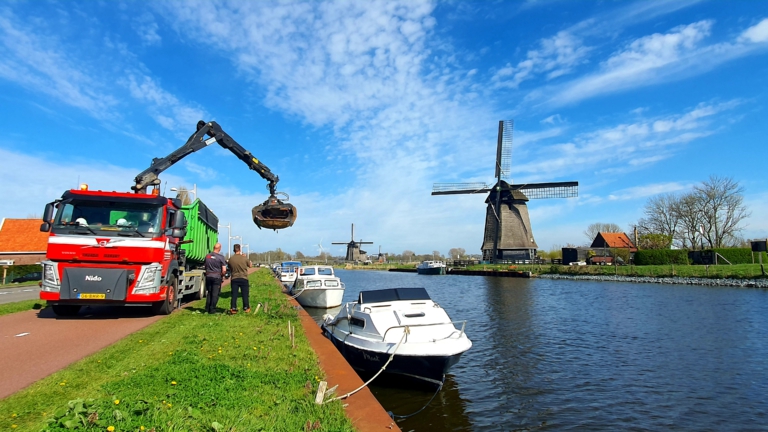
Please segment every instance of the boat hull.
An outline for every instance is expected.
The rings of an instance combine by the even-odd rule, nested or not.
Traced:
[[[417,273],[421,275],[445,275],[446,271],[445,267],[433,267],[431,268],[417,268]]]
[[[299,293],[300,292],[292,292],[292,296],[298,294],[296,298],[297,302],[303,307],[322,308],[331,308],[340,306],[343,299],[344,289],[321,288],[323,289],[305,289]]]
[[[442,383],[444,374],[459,361],[463,352],[452,355],[438,355],[434,356],[418,355],[395,355],[383,373],[419,379],[435,384]],[[336,347],[351,366],[360,373],[366,375],[372,375],[376,373],[385,365],[391,354],[363,349],[346,343],[337,337],[323,324],[323,331]]]

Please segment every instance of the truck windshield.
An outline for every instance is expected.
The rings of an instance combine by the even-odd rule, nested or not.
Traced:
[[[60,234],[72,234],[131,237],[153,237],[161,235],[162,207],[141,203],[116,202],[112,201],[85,201],[72,200],[59,203],[53,226],[53,232]]]

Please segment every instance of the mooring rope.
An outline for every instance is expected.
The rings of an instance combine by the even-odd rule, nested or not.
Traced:
[[[354,390],[344,395],[324,401],[323,404],[330,402],[343,399],[353,395],[367,386],[377,377],[383,372],[394,357],[402,342],[405,340],[406,336],[410,331],[407,325],[404,329],[403,335],[392,353],[387,361],[379,371],[371,378],[361,386]]]
[[[298,293],[298,294],[292,296],[288,299],[294,299],[301,295],[305,289],[301,289]],[[290,287],[288,292],[290,292]]]
[[[408,415],[397,415],[390,411],[387,412],[393,420],[397,418],[402,419],[408,418],[417,414],[424,410],[428,406],[430,405],[433,400],[442,388],[444,384],[445,380],[445,376],[444,374],[442,380],[437,389],[433,395],[427,403],[421,408],[417,411]]]

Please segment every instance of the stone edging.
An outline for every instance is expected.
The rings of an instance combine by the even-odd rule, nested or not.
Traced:
[[[719,286],[768,289],[768,278],[758,279],[726,279],[706,278],[684,277],[650,277],[628,276],[596,275],[574,275],[552,274],[540,274],[535,276],[544,279],[571,280],[584,280],[614,282],[644,283],[667,284],[691,285],[708,286]]]

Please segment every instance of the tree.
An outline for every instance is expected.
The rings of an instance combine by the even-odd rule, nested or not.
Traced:
[[[661,234],[657,233],[646,233],[638,236],[638,243],[636,246],[640,249],[669,249],[672,244],[672,235]]]
[[[665,237],[671,237],[671,244],[683,248],[703,248],[705,239],[708,247],[720,247],[736,245],[740,240],[741,222],[750,215],[743,203],[743,188],[731,178],[712,175],[709,179],[694,187],[693,191],[680,195],[665,194],[650,198],[644,208],[645,217],[639,220],[637,226],[640,235],[646,243],[637,246],[644,248],[655,248],[663,245]]]
[[[688,193],[679,197],[673,209],[680,223],[676,235],[682,248],[686,248],[689,244],[694,251],[703,241],[696,242],[697,238],[702,221],[703,211],[699,198],[693,193]]]
[[[584,231],[584,235],[588,238],[590,243],[596,238],[599,232],[612,233],[619,233],[623,232],[620,227],[616,224],[612,223],[594,223],[590,224],[586,231]]]
[[[299,260],[305,259],[305,255],[302,252],[298,251],[294,255],[296,259]]]
[[[410,261],[415,254],[413,251],[409,250],[405,250],[402,254],[404,260],[408,260],[410,263]]]
[[[729,177],[721,177],[712,175],[700,185],[694,187],[694,193],[699,200],[702,211],[702,218],[703,235],[711,247],[718,248],[731,245],[738,241],[738,234],[742,229],[741,222],[750,215],[743,203],[743,188],[736,181]]]
[[[189,191],[186,187],[180,185],[177,189],[177,198],[181,199],[182,205],[188,205],[192,203],[192,199],[191,199]]]
[[[645,217],[639,220],[637,226],[639,235],[656,235],[669,236],[671,239],[676,237],[681,221],[676,209],[679,203],[680,197],[674,194],[662,194],[649,199],[644,208],[644,213]]]
[[[451,248],[449,251],[449,257],[453,259],[459,259],[463,256],[464,256],[466,252],[464,248]]]

